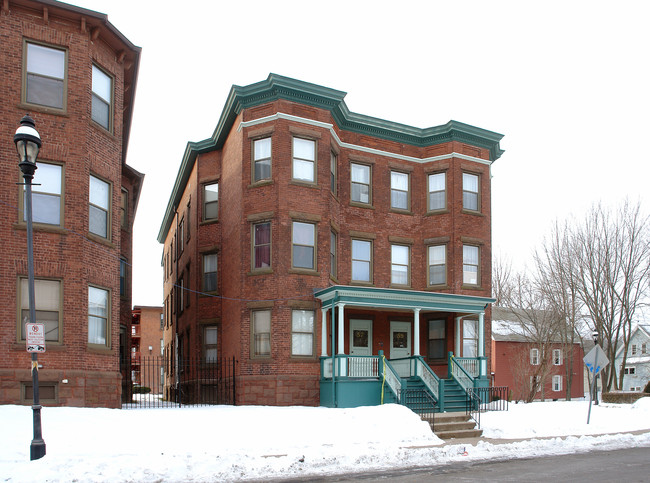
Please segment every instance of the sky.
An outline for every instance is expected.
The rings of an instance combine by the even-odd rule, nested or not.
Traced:
[[[485,438],[495,438],[472,445],[452,440],[445,444],[432,433],[428,425],[406,407],[393,404],[347,409],[315,407],[223,406],[127,410],[98,408],[47,407],[42,410],[43,437],[47,454],[41,459],[29,462],[29,448],[32,437],[32,411],[30,406],[0,406],[0,420],[4,424],[0,436],[0,474],[4,482],[29,483],[82,481],[86,482],[237,481],[332,475],[494,460],[505,460],[650,446],[650,398],[644,398],[631,405],[600,404],[592,406],[588,424],[589,401],[510,404],[508,412],[487,412],[480,416]],[[524,438],[524,440],[501,443],[497,440]],[[636,430],[647,430],[641,434],[622,433]]]
[[[643,148],[650,132],[650,31],[647,27],[650,5],[647,1],[570,1],[523,2],[515,0],[475,1],[339,1],[318,2],[253,0],[245,2],[144,0],[68,0],[75,5],[105,13],[113,25],[142,51],[127,163],[146,175],[134,227],[133,305],[162,305],[161,246],[156,239],[187,142],[204,140],[212,136],[232,84],[243,86],[264,80],[271,72],[347,92],[345,101],[350,111],[421,128],[442,125],[452,119],[505,135],[500,144],[505,153],[492,166],[492,215],[493,255],[523,269],[556,220],[580,219],[594,203],[616,208],[627,198],[647,209],[645,197],[650,173],[650,153]]]

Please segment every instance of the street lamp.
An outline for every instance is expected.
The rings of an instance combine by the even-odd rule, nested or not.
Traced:
[[[27,232],[28,266],[28,283],[29,313],[30,323],[36,323],[35,310],[34,269],[33,252],[32,207],[32,181],[36,168],[36,161],[41,145],[40,134],[36,131],[34,121],[27,113],[21,120],[20,126],[16,131],[14,139],[20,162],[19,166],[23,174],[26,193],[25,201]],[[32,352],[32,364],[31,368],[33,387],[33,439],[30,446],[30,461],[42,458],[46,452],[46,446],[42,437],[41,414],[41,407],[39,399],[38,372],[38,356],[36,352]]]

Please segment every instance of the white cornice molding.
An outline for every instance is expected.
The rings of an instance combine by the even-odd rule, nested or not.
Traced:
[[[332,137],[340,147],[354,150],[370,154],[378,155],[415,163],[422,164],[456,158],[483,164],[490,166],[492,162],[487,160],[455,152],[448,154],[438,156],[423,158],[418,158],[389,152],[363,146],[342,142],[333,128],[333,124],[323,122],[279,112],[275,114],[248,121],[243,121],[238,125],[237,132],[241,131],[241,129],[282,119],[304,124],[329,130]]]

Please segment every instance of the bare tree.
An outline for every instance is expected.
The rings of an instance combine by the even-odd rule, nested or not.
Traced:
[[[511,296],[511,291],[513,275],[512,264],[510,260],[506,259],[502,256],[493,257],[492,272],[492,295],[496,300],[495,305],[505,307]]]
[[[585,219],[584,223],[576,227],[573,233],[573,256],[576,262],[576,277],[579,296],[587,309],[592,321],[592,329],[596,331],[610,361],[614,362],[616,352],[620,343],[627,347],[631,333],[632,319],[643,298],[648,294],[648,276],[650,268],[650,246],[648,242],[648,217],[641,214],[640,204],[632,205],[627,201],[614,215],[599,205],[594,206]],[[611,365],[603,370],[604,385],[607,390],[622,387],[623,371],[620,383],[616,371]]]
[[[578,281],[576,277],[576,260],[572,255],[572,242],[571,231],[567,222],[561,226],[557,221],[548,238],[544,240],[540,249],[535,252],[534,258],[536,270],[536,281],[537,289],[544,294],[544,298],[551,311],[559,316],[556,328],[556,335],[561,345],[564,363],[566,386],[566,400],[571,400],[571,392],[573,381],[574,347],[577,343],[584,347],[580,331],[582,324],[581,310],[583,305],[578,296]]]

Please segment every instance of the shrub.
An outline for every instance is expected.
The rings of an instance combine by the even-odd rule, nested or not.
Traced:
[[[151,388],[144,386],[138,386],[134,385],[133,388],[133,394],[147,394],[151,392]]]
[[[645,393],[649,393],[650,395],[650,380],[649,380],[645,387],[644,391]]]

